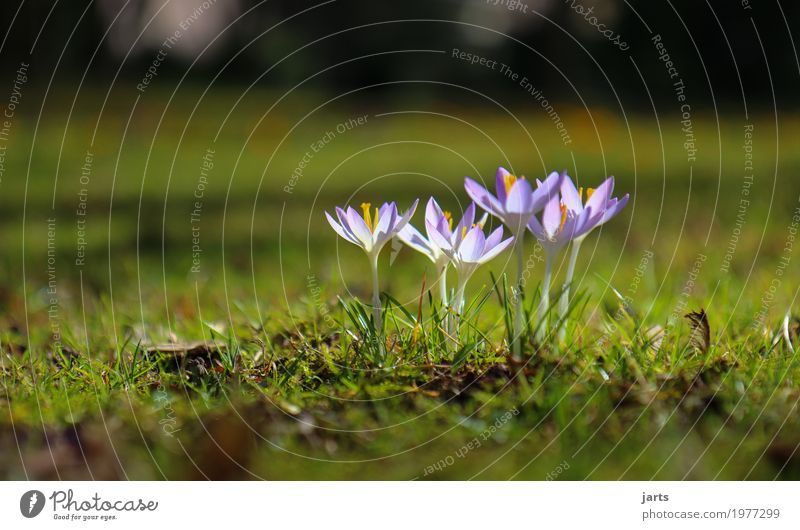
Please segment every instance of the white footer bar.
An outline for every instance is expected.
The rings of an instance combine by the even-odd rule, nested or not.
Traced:
[[[215,482],[0,482],[0,517],[4,528],[108,528],[121,529],[164,528],[171,524],[198,524],[200,528],[233,528],[229,525],[257,524],[259,528],[295,528],[404,529],[439,526],[443,528],[541,528],[583,525],[587,528],[674,528],[679,524],[694,528],[767,528],[771,529],[800,528],[800,488],[797,483],[771,482],[554,482],[273,482],[269,483]]]

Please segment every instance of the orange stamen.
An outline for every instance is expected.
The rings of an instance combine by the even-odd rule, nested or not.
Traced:
[[[517,181],[517,177],[511,174],[507,174],[509,175],[505,175],[504,180],[506,194],[510,193],[511,188],[516,181]]]

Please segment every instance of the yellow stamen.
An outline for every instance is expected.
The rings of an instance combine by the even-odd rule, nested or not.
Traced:
[[[516,181],[517,181],[517,177],[511,174],[507,174],[509,175],[505,175],[504,180],[506,194],[510,193],[511,188]]]
[[[579,187],[578,190],[579,195],[579,199],[581,202],[582,204],[583,200],[583,193],[584,189],[583,187]]]
[[[561,219],[560,224],[559,231],[563,230],[566,221],[567,215],[567,209],[565,205],[561,203],[560,207],[561,211]]]
[[[365,222],[368,227],[370,231],[374,231],[373,222],[370,213],[371,203],[364,202],[360,205],[362,209]],[[375,225],[377,225],[377,210],[376,208],[375,221]]]
[[[461,239],[463,240],[464,239],[467,232],[467,227],[465,226],[463,226],[462,229]]]
[[[593,188],[587,188],[587,203],[595,191],[595,189]]]
[[[450,231],[452,232],[453,219],[452,216],[451,212],[447,211],[443,211],[443,216],[447,219]]]

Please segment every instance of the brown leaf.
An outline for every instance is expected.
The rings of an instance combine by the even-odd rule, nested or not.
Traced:
[[[703,308],[698,311],[686,314],[685,317],[689,320],[691,329],[690,339],[690,344],[704,354],[707,353],[710,346],[710,328],[707,316]]]

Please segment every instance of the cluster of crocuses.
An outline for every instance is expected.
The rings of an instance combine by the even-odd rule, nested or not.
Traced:
[[[336,217],[326,214],[329,223],[340,236],[363,249],[368,255],[372,269],[374,322],[377,329],[381,326],[380,284],[378,278],[378,256],[387,242],[396,237],[431,260],[437,269],[441,301],[444,306],[451,308],[453,317],[449,321],[450,332],[457,333],[457,319],[463,311],[466,284],[477,268],[513,245],[516,250],[518,266],[515,294],[514,352],[519,355],[520,339],[526,326],[520,293],[524,269],[524,237],[529,230],[545,250],[545,269],[537,315],[539,322],[537,329],[540,341],[548,331],[549,294],[554,258],[568,243],[572,245],[559,307],[559,315],[564,318],[569,308],[569,292],[581,243],[592,230],[611,219],[625,207],[629,198],[628,194],[618,199],[612,196],[615,179],[609,177],[596,188],[587,189],[584,197],[583,188],[577,188],[566,172],[553,172],[543,180],[536,180],[535,187],[523,177],[518,178],[502,167],[496,172],[496,189],[494,194],[472,179],[465,178],[465,189],[472,201],[454,228],[452,215],[442,210],[434,198],[428,200],[425,215],[425,236],[409,223],[419,202],[415,201],[403,215],[392,201],[372,210],[369,203],[361,204],[362,214],[353,208],[336,208]],[[486,236],[484,232],[486,214],[476,222],[476,202],[479,207],[500,220],[511,233],[505,240],[501,226]],[[457,275],[457,286],[451,300],[447,287],[447,270],[452,265]]]

